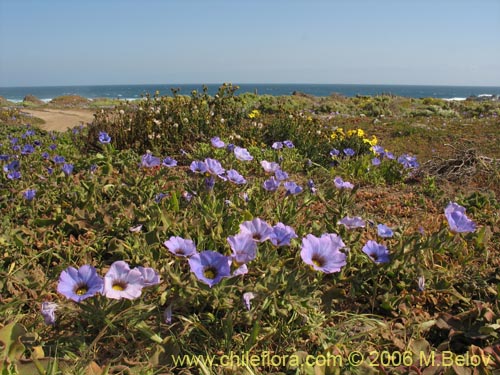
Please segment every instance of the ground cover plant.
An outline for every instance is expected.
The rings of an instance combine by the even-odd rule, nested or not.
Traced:
[[[492,103],[453,103],[432,99],[409,99],[392,97],[314,98],[299,95],[283,98],[235,95],[236,88],[225,84],[214,97],[202,92],[166,97],[158,95],[97,110],[93,123],[61,133],[45,132],[22,114],[22,108],[3,107],[0,131],[0,202],[1,218],[0,301],[0,361],[3,374],[130,374],[188,373],[387,374],[493,373],[500,365],[500,284],[498,104]]]

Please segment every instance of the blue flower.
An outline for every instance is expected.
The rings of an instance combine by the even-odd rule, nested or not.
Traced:
[[[405,169],[412,169],[420,167],[415,156],[411,156],[407,154],[404,154],[400,156],[397,161],[401,164],[402,164]]]
[[[340,155],[340,151],[336,149],[332,149],[329,153],[330,156],[335,157]]]
[[[312,179],[309,179],[307,183],[308,187],[309,188],[311,193],[314,194],[318,191],[317,190],[314,183]]]
[[[55,157],[54,155],[53,161],[57,164],[61,164],[65,162],[65,158],[62,156],[56,155]]]
[[[173,254],[177,256],[186,257],[192,256],[197,252],[196,247],[193,241],[188,239],[183,238],[178,236],[172,236],[169,240],[164,242],[163,245]]]
[[[276,191],[280,185],[280,181],[278,181],[273,175],[271,178],[265,181],[264,180],[263,186],[265,190],[270,191]]]
[[[191,270],[199,280],[208,285],[210,288],[220,282],[223,278],[231,276],[230,268],[231,258],[214,251],[207,250],[200,253],[195,254],[189,258],[189,263]]]
[[[351,148],[345,148],[343,151],[345,155],[349,156],[353,156],[355,155],[355,151]]]
[[[340,237],[335,234],[324,234],[319,238],[311,234],[309,234],[302,239],[302,247],[300,255],[303,261],[314,269],[326,273],[330,273],[339,272],[342,267],[346,265],[346,254],[340,251],[345,245]]]
[[[235,147],[235,145],[233,144],[228,144],[226,148],[227,151],[229,152],[233,152]]]
[[[225,147],[225,143],[218,137],[214,137],[212,138],[211,139],[211,143],[213,147],[217,148],[221,148]]]
[[[29,144],[25,144],[21,152],[21,154],[25,155],[33,153],[35,150],[33,146]]]
[[[293,145],[292,141],[288,140],[284,140],[286,141],[283,141],[283,145],[287,147],[288,148],[294,148],[294,143]]]
[[[141,162],[140,166],[143,167],[147,168],[151,168],[160,166],[161,162],[160,158],[154,156],[150,153],[149,152],[141,156]]]
[[[279,168],[280,170],[280,166],[278,163],[274,162],[269,162],[265,160],[262,160],[261,163],[260,163],[266,173],[275,173]]]
[[[49,153],[47,152],[43,152],[41,155],[43,159],[48,159],[49,157]]]
[[[193,161],[190,165],[190,170],[196,173],[203,173],[207,172],[207,165],[202,161]]]
[[[237,159],[241,161],[248,161],[253,160],[253,158],[247,150],[247,149],[239,147],[235,147],[234,149],[234,153]]]
[[[379,145],[373,145],[372,148],[373,152],[378,155],[381,156],[383,156],[385,153],[385,151],[383,147]]]
[[[279,142],[274,142],[271,147],[276,150],[282,149],[283,147],[283,143],[278,141]]]
[[[7,174],[7,178],[13,180],[22,178],[21,177],[21,173],[18,171],[11,171]]]
[[[370,240],[363,246],[362,251],[372,259],[377,264],[389,262],[389,252],[387,248],[383,245],[379,244],[372,240]]]
[[[273,231],[271,226],[266,222],[259,218],[255,218],[251,221],[246,221],[240,224],[239,229],[240,227],[240,232],[250,234],[253,239],[258,242],[262,242],[268,239]]]
[[[57,291],[66,297],[76,302],[80,302],[87,298],[91,297],[98,293],[102,293],[104,283],[102,278],[98,276],[95,268],[89,265],[83,265],[78,270],[73,267],[69,267],[61,273],[57,287]]]
[[[164,198],[168,196],[168,194],[164,193],[158,193],[157,195],[156,193],[154,200],[156,203],[160,203]]]
[[[292,238],[298,238],[293,228],[289,226],[287,226],[280,222],[272,227],[272,232],[269,237],[271,243],[275,246],[289,246]]]
[[[383,238],[389,238],[393,236],[393,232],[390,228],[383,224],[378,224],[377,229],[378,235]]]
[[[207,172],[213,175],[215,175],[221,178],[225,179],[225,178],[221,176],[225,173],[225,169],[221,166],[221,163],[217,160],[209,158],[206,158],[205,161],[204,160],[207,170]]]
[[[245,232],[241,232],[236,235],[227,237],[227,240],[233,252],[232,257],[236,264],[240,265],[248,263],[256,258],[257,245],[253,238],[251,233]]]
[[[283,171],[284,170],[278,169],[275,172],[275,176],[278,181],[283,181],[289,178],[288,173]]]
[[[44,320],[47,325],[55,325],[56,318],[55,315],[55,311],[57,310],[58,306],[56,303],[52,302],[47,302],[47,301],[42,303],[41,308],[41,315],[43,316]]]
[[[359,228],[361,227],[365,227],[365,223],[363,219],[359,217],[354,217],[352,218],[348,216],[347,216],[336,223],[346,226],[346,228],[351,229]]]
[[[162,165],[168,167],[173,167],[177,166],[177,161],[174,159],[170,157],[167,157],[163,160]]]
[[[302,192],[303,189],[293,181],[288,181],[284,183],[284,186],[287,191],[286,194],[289,195],[294,195],[299,193]]]
[[[465,212],[465,208],[461,206],[454,202],[450,202],[445,209],[445,216],[448,222],[451,231],[459,233],[475,232],[476,228],[476,224],[466,216]]]
[[[4,172],[7,172],[18,171],[20,167],[20,163],[19,160],[13,160],[13,161],[9,163],[3,167]]]
[[[35,189],[29,189],[23,192],[23,198],[29,201],[33,200],[36,194],[37,190]]]
[[[344,182],[342,178],[337,176],[334,180],[334,185],[335,183],[336,188],[341,189],[353,189],[354,187],[354,185],[352,183],[348,182]]]
[[[72,174],[74,168],[73,164],[65,163],[64,164],[62,167],[62,170],[66,176],[70,176],[68,175]]]
[[[102,131],[100,132],[99,133],[99,137],[98,135],[99,142],[103,144],[107,144],[111,142],[111,138],[108,134],[107,132]]]
[[[226,172],[226,173],[228,180],[236,184],[245,184],[247,181],[244,177],[235,170],[233,169],[231,169]]]
[[[379,166],[381,164],[381,160],[377,157],[375,157],[371,160],[371,164],[374,166]]]

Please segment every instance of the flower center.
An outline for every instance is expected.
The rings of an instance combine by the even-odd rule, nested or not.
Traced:
[[[217,275],[217,269],[213,267],[208,267],[203,270],[203,275],[208,279],[215,279],[215,278]]]
[[[316,255],[312,257],[312,263],[318,267],[323,267],[324,263],[325,265],[325,260],[321,257]]]
[[[88,292],[88,288],[86,284],[81,284],[83,285],[78,285],[76,286],[74,291],[76,295],[80,295],[78,296],[84,295]]]
[[[175,250],[175,254],[180,255],[184,255],[185,253],[183,249],[180,248]]]
[[[123,281],[118,280],[114,282],[112,286],[112,289],[118,291],[124,291],[126,289],[127,285],[127,283]]]
[[[377,254],[373,252],[374,253],[370,253],[369,256],[375,261],[379,260],[378,259],[378,254]]]
[[[259,233],[254,233],[253,235],[253,239],[256,240],[260,240],[261,238],[261,234]]]

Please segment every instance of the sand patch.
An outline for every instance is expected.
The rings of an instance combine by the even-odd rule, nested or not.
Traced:
[[[70,128],[83,124],[84,125],[93,121],[94,117],[94,110],[78,109],[55,109],[45,108],[43,109],[22,109],[22,112],[30,114],[35,117],[37,117],[45,121],[45,124],[39,125],[42,129],[50,131],[65,131]]]

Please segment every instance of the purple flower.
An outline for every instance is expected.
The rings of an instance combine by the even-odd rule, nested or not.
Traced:
[[[284,140],[286,141],[283,141],[283,145],[288,148],[294,148],[294,143],[293,145],[292,141],[288,140]]]
[[[292,238],[298,238],[293,228],[289,226],[287,226],[280,222],[272,227],[272,232],[269,237],[271,243],[275,246],[289,246]]]
[[[164,315],[165,323],[167,324],[171,324],[172,322],[172,303],[170,303],[165,310]]]
[[[271,147],[276,150],[282,149],[283,147],[283,143],[278,141],[279,142],[274,142]]]
[[[111,266],[104,278],[103,294],[108,298],[115,299],[120,299],[124,298],[130,300],[138,298],[141,294],[144,283],[144,279],[141,271],[135,268],[131,270],[129,266],[125,261],[116,261]]]
[[[242,233],[246,233],[250,234],[254,240],[258,242],[262,242],[268,239],[272,233],[272,229],[270,225],[266,222],[259,218],[255,218],[251,221],[246,221],[240,224],[239,228]]]
[[[162,165],[168,167],[173,167],[177,166],[177,161],[174,159],[170,157],[167,157],[163,160]]]
[[[278,181],[283,181],[289,178],[288,173],[281,170],[282,169],[277,169],[275,172],[275,176]]]
[[[417,283],[419,291],[422,292],[425,290],[425,277],[423,276],[419,276],[417,280]]]
[[[100,130],[98,138],[99,142],[103,144],[107,144],[111,142],[111,138],[108,134],[107,132],[101,131]]]
[[[35,135],[35,134],[34,130],[30,129],[28,131],[27,129],[23,136],[23,138],[29,137]]]
[[[395,158],[394,154],[390,152],[386,152],[385,155],[386,158],[392,160],[396,159]]]
[[[383,238],[389,238],[393,236],[393,232],[390,228],[383,224],[378,224],[377,229],[378,235]]]
[[[61,169],[63,169],[62,170],[66,176],[68,176],[72,174],[74,168],[73,164],[65,163],[64,163]]]
[[[278,163],[274,162],[269,162],[265,160],[264,160],[260,163],[266,173],[275,173],[280,167]]]
[[[305,236],[302,240],[301,259],[307,264],[313,267],[313,269],[326,273],[330,273],[339,272],[342,267],[346,265],[346,254],[345,254],[339,250],[345,246],[341,238],[335,234],[324,234],[319,238],[311,234]]]
[[[280,181],[278,181],[273,175],[271,178],[265,181],[264,180],[263,186],[265,190],[269,191],[273,191],[277,190],[280,185]]]
[[[18,171],[12,171],[7,174],[7,178],[13,180],[22,178],[21,177],[21,173]]]
[[[215,184],[215,178],[212,176],[205,178],[205,186],[207,189],[208,190],[212,190]]]
[[[43,317],[46,324],[49,325],[55,325],[56,318],[55,315],[55,311],[57,310],[58,306],[56,303],[52,302],[47,302],[47,301],[42,303],[40,312]]]
[[[150,153],[149,152],[141,156],[141,161],[140,166],[146,168],[151,168],[160,166],[161,162],[160,158],[154,156]]]
[[[26,155],[33,153],[35,150],[33,146],[29,144],[25,144],[27,145],[24,145],[22,150],[21,153],[21,154]]]
[[[33,200],[36,194],[37,189],[29,189],[23,192],[23,198],[29,201]]]
[[[248,181],[246,179],[235,170],[233,169],[231,169],[226,172],[228,180],[236,184],[244,184]]]
[[[207,168],[206,164],[202,161],[193,161],[190,166],[190,170],[196,173],[203,173],[207,172]]]
[[[379,166],[381,164],[381,160],[377,157],[375,157],[371,160],[371,164],[374,166]]]
[[[197,252],[196,247],[193,241],[188,239],[183,238],[178,236],[172,236],[169,240],[164,242],[163,245],[172,253],[177,256],[187,257],[191,256]]]
[[[57,145],[55,144],[51,144],[50,146],[49,144],[49,149],[53,151],[57,148]]]
[[[336,149],[332,149],[329,153],[330,156],[333,157],[339,156],[340,152],[340,151]]]
[[[225,179],[225,178],[220,176],[224,174],[225,170],[221,165],[221,163],[217,160],[209,158],[205,158],[205,164],[207,168],[207,172],[213,175],[219,176],[221,178]]]
[[[53,161],[57,164],[61,164],[65,162],[65,158],[62,156],[56,155],[55,157],[54,155]]]
[[[353,156],[355,155],[355,151],[351,148],[345,148],[343,151],[345,155],[349,156]]]
[[[20,167],[20,162],[17,160],[13,160],[13,161],[9,163],[3,167],[4,172],[18,171]]]
[[[344,182],[342,178],[337,176],[334,180],[334,183],[337,189],[353,189],[354,187],[354,185],[352,183],[348,182]]]
[[[243,232],[236,235],[227,237],[227,240],[233,252],[232,257],[237,264],[240,265],[250,262],[256,258],[257,245],[253,238],[251,234],[246,232]]]
[[[83,265],[77,270],[73,267],[69,267],[61,273],[57,289],[58,292],[68,298],[76,302],[80,302],[101,292],[103,287],[103,282],[102,278],[98,276],[95,267],[88,265]]]
[[[318,191],[317,190],[314,183],[312,179],[309,179],[307,185],[310,190],[311,193],[314,194]]]
[[[139,266],[135,268],[141,273],[141,274],[143,278],[143,283],[144,287],[152,286],[156,285],[160,283],[160,278],[158,274],[153,268]]]
[[[248,273],[248,268],[246,264],[243,264],[237,268],[232,272],[231,277],[243,275]]]
[[[18,138],[14,137],[10,138],[10,142],[13,146],[14,145],[18,143]]]
[[[248,151],[244,148],[239,147],[235,147],[234,149],[234,153],[236,158],[241,161],[248,161],[253,160],[253,158]]]
[[[365,223],[363,219],[359,217],[354,217],[352,218],[348,216],[347,216],[337,222],[337,224],[341,224],[345,226],[349,229],[353,229],[363,227],[365,227]]]
[[[233,152],[235,147],[234,144],[228,144],[226,148],[227,151],[229,152]]]
[[[405,169],[412,169],[420,167],[415,156],[411,156],[407,154],[404,154],[400,156],[397,161],[401,164],[402,164]]]
[[[8,161],[9,159],[9,155],[3,154],[1,154],[0,157],[0,161]]]
[[[217,148],[221,148],[225,147],[225,143],[222,141],[221,141],[219,137],[214,137],[212,138],[211,139],[211,143],[213,147]]]
[[[379,244],[372,240],[370,240],[363,246],[362,251],[372,259],[377,264],[389,262],[389,252],[387,248],[383,245]]]
[[[195,254],[189,258],[189,263],[191,270],[199,280],[206,284],[211,288],[218,283],[225,277],[229,277],[231,275],[230,268],[231,258],[216,252],[208,250]]]
[[[158,193],[157,195],[156,193],[154,200],[156,203],[160,203],[163,199],[164,198],[168,196],[168,194],[164,193]]]
[[[378,155],[381,156],[383,156],[385,153],[385,151],[383,147],[379,145],[373,145],[372,148],[373,152]]]
[[[449,225],[451,231],[455,232],[460,233],[474,232],[476,228],[476,224],[471,220],[467,217],[465,213],[466,209],[454,202],[450,202],[445,209],[445,215]]]
[[[194,195],[186,191],[183,191],[182,193],[182,197],[188,202],[190,202],[193,196]]]
[[[255,298],[255,295],[251,292],[246,292],[243,294],[243,298],[244,304],[247,310],[250,311],[251,309],[251,300]]]
[[[47,152],[43,152],[41,155],[43,159],[48,159],[49,157],[49,153]]]
[[[293,181],[288,181],[284,183],[284,187],[285,187],[287,191],[286,194],[289,195],[294,195],[299,193],[302,192],[303,189]]]

